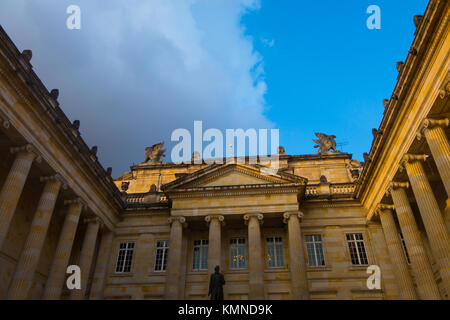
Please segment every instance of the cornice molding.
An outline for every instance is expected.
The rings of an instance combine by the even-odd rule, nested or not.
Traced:
[[[81,161],[75,161],[74,166],[81,172],[87,176],[89,180],[98,182],[103,188],[97,188],[107,192],[101,192],[101,197],[105,199],[105,203],[109,202],[110,210],[108,211],[114,212],[115,218],[120,219],[120,212],[124,207],[120,194],[110,177],[108,177],[102,166],[97,162],[93,162],[89,154],[89,149],[81,137],[73,135],[73,127],[64,112],[59,108],[59,104],[55,99],[54,95],[47,90],[33,70],[31,65],[25,61],[23,56],[18,50],[1,26],[0,27],[0,50],[4,57],[0,66],[0,77],[11,89],[11,93],[14,97],[13,102],[2,100],[11,110],[14,117],[8,120],[13,126],[17,120],[22,121],[21,117],[16,113],[12,104],[16,103],[32,111],[29,113],[36,117],[36,121],[42,122],[43,127],[50,130],[49,132],[52,136],[56,132],[62,135],[54,138],[59,143],[62,150],[69,153],[74,149],[81,157]],[[33,135],[33,129],[24,125],[24,129],[21,133],[26,139]],[[53,156],[51,150],[47,150],[43,142],[40,150],[45,155],[44,150]],[[100,205],[94,209],[102,210]],[[112,217],[107,219],[113,224]],[[78,188],[82,189],[81,185],[77,185]],[[84,168],[87,164],[88,170]],[[103,214],[107,215],[104,211]]]
[[[385,133],[372,144],[370,155],[373,161],[366,164],[361,175],[361,183],[357,190],[356,195],[368,208],[372,208],[375,204],[379,197],[368,197],[369,191],[380,187],[372,185],[379,182],[372,177],[378,177],[378,172],[385,157],[392,151],[387,143],[391,137],[397,134],[398,127],[394,126],[399,121],[405,117],[409,117],[409,121],[415,122],[417,120],[412,121],[411,116],[408,112],[406,106],[410,106],[421,89],[421,82],[430,69],[430,64],[437,52],[438,46],[441,45],[445,29],[448,25],[449,16],[446,12],[446,4],[442,1],[432,1],[427,8],[424,17],[424,21],[416,32],[416,36],[411,47],[416,54],[410,54],[407,59],[400,77],[393,92],[398,95],[398,100],[392,101],[387,108],[379,129]],[[430,91],[427,95],[427,106],[421,109],[420,114],[415,115],[415,118],[426,117],[425,113],[430,107],[430,103],[438,94],[439,79],[444,78],[441,74],[438,79],[434,79],[433,87],[426,89]],[[399,155],[405,153],[416,136],[415,131],[419,128],[410,128],[412,135],[406,138],[399,151]],[[397,166],[392,166],[387,179],[392,179]]]
[[[260,169],[264,167],[256,165],[253,166],[244,164],[232,163],[233,164],[212,165],[194,172],[166,184],[162,186],[162,189],[168,193],[178,192],[201,191],[223,189],[243,189],[266,187],[270,185],[297,186],[302,186],[307,184],[307,179],[299,176],[280,172],[275,176],[262,174]],[[225,176],[231,172],[235,172],[261,180],[270,182],[266,184],[243,185],[229,186],[221,186],[199,187],[216,180],[221,177]]]
[[[275,185],[238,185],[236,186],[226,186],[214,188],[210,187],[202,188],[184,189],[180,189],[168,192],[168,197],[171,199],[190,198],[207,197],[214,197],[218,196],[223,197],[227,197],[247,195],[270,194],[278,194],[297,193],[301,192],[303,186],[299,185],[295,186]]]

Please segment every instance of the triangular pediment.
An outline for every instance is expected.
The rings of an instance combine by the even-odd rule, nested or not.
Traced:
[[[185,176],[163,186],[164,190],[186,189],[195,188],[221,187],[234,186],[254,186],[292,184],[306,184],[306,179],[294,175],[283,173],[278,173],[266,170],[264,167],[254,165],[234,164],[225,164],[223,165],[212,165],[206,168]]]

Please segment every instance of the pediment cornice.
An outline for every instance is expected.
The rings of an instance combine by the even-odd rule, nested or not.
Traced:
[[[306,186],[307,182],[306,178],[301,177],[287,173],[279,172],[275,175],[271,175],[262,173],[264,167],[257,165],[231,164],[218,165],[216,164],[182,177],[161,187],[165,192],[192,191],[190,192],[200,191],[204,191],[237,190],[242,190],[267,188],[294,187]],[[254,178],[262,183],[254,184],[242,184],[218,186],[206,186],[210,183],[220,178],[233,173],[236,173]]]

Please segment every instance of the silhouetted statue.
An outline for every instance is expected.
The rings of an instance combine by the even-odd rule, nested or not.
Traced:
[[[215,273],[211,274],[209,288],[209,290],[208,297],[209,295],[211,300],[224,300],[223,289],[223,287],[222,287],[225,283],[224,276],[220,272],[220,267],[216,265],[215,269]]]

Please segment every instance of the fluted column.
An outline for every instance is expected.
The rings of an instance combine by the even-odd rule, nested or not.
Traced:
[[[81,271],[81,289],[75,289],[71,290],[70,295],[70,300],[84,300],[86,295],[87,290],[87,286],[92,265],[96,242],[99,230],[102,223],[100,219],[96,217],[92,218],[89,218],[84,221],[87,223],[87,227],[85,233],[79,262],[79,266]]]
[[[1,249],[5,240],[20,197],[21,195],[33,161],[37,158],[37,153],[31,145],[28,145],[23,147],[11,148],[11,153],[16,154],[15,159],[7,177],[0,192],[0,249]]]
[[[208,256],[208,268],[209,274],[214,273],[214,268],[217,266],[221,266],[221,227],[224,223],[224,216],[220,215],[210,215],[205,217],[205,221],[209,224],[209,233]]]
[[[248,225],[248,234],[249,256],[249,299],[254,300],[264,300],[264,261],[262,257],[262,253],[261,236],[260,225],[263,221],[263,214],[254,213],[245,215],[244,219]]]
[[[21,253],[8,293],[8,299],[15,299],[20,300],[27,299],[29,291],[31,287],[44,243],[56,202],[62,183],[61,179],[58,174],[53,176],[41,178],[41,181],[46,181],[46,183],[38,204],[28,235]]]
[[[106,278],[108,273],[108,269],[112,248],[113,241],[114,237],[114,232],[110,231],[105,228],[102,232],[102,234],[99,251],[93,278],[91,287],[90,298],[92,300],[100,300],[104,298],[104,293]]]
[[[422,124],[418,137],[420,138],[424,135],[428,144],[446,190],[448,196],[450,196],[450,144],[443,128],[449,127],[449,119],[445,118],[440,120],[430,119],[426,119]]]
[[[409,270],[407,261],[403,249],[402,245],[393,216],[394,206],[381,204],[377,207],[377,213],[379,214],[389,253],[393,269],[398,286],[399,289],[400,299],[405,300],[414,300],[418,299]]]
[[[448,232],[450,233],[450,198],[447,198],[446,202],[446,206],[444,210],[444,217]]]
[[[180,271],[182,255],[182,245],[183,229],[183,225],[186,221],[184,217],[170,217],[169,222],[171,226],[169,245],[169,254],[168,258],[167,271],[165,293],[165,300],[175,300],[180,299],[179,295],[180,281]]]
[[[302,236],[300,222],[303,217],[303,212],[287,212],[283,214],[284,221],[288,226],[289,253],[292,293],[293,299],[298,300],[306,300],[310,298],[307,278],[306,267]]]
[[[416,280],[418,293],[420,298],[425,300],[435,300],[440,299],[440,294],[433,274],[431,265],[429,261],[421,238],[420,237],[419,232],[405,189],[409,187],[409,183],[397,183],[393,182],[391,185],[390,191],[394,204],[400,226],[410,258],[413,273]]]
[[[69,206],[64,222],[52,263],[46,284],[43,296],[43,300],[57,300],[61,298],[61,295],[64,284],[64,280],[66,276],[66,272],[78,224],[79,219],[84,205],[80,199],[65,201],[65,204]]]
[[[405,155],[403,163],[406,169],[419,209],[426,230],[433,255],[440,268],[440,273],[445,291],[450,293],[450,237],[443,217],[424,170],[421,162],[426,160],[426,155],[413,155],[409,154]]]

